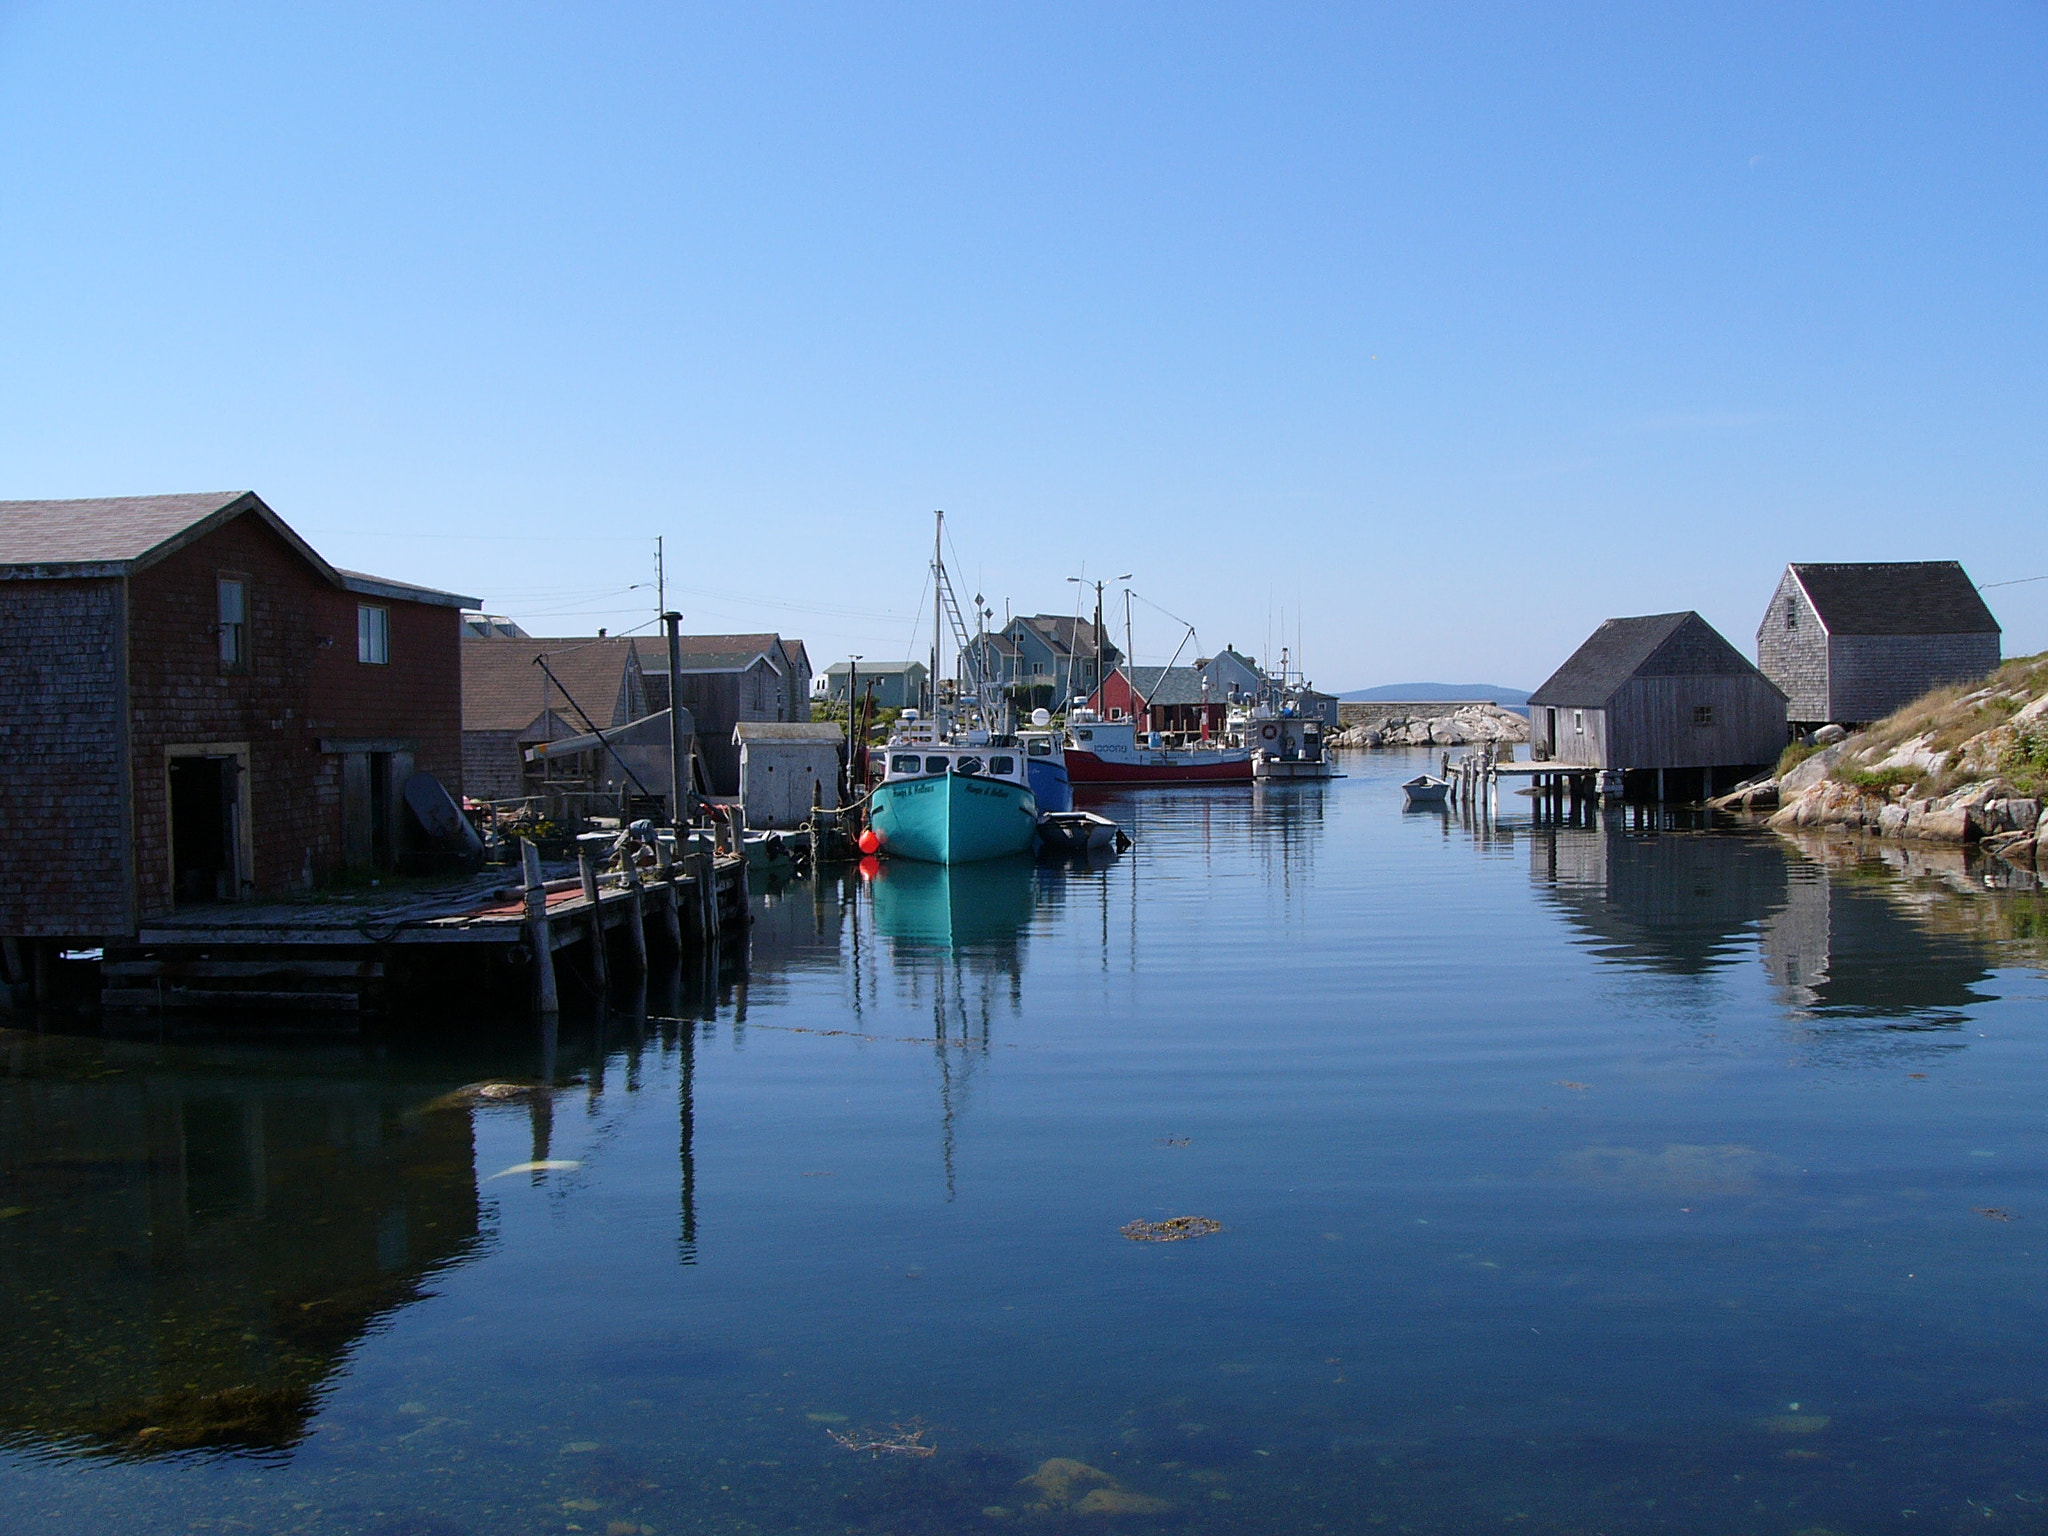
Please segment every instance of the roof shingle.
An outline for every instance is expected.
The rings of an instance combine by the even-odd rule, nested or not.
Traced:
[[[1872,636],[2000,633],[2000,627],[1958,561],[1875,563],[1795,563],[1790,567],[1830,634]]]
[[[1629,679],[1639,676],[1667,677],[1756,673],[1755,667],[1695,611],[1608,619],[1530,696],[1530,704],[1602,707]]]
[[[463,730],[530,732],[550,709],[572,730],[581,731],[583,722],[560,690],[564,687],[601,728],[618,724],[622,705],[627,705],[625,679],[634,644],[630,639],[555,639],[464,636],[462,652]],[[555,687],[534,660],[543,655],[562,687]]]

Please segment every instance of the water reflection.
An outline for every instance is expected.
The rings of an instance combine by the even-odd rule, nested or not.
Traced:
[[[0,1218],[0,1310],[10,1321],[0,1340],[0,1434],[9,1440],[141,1455],[211,1446],[280,1450],[298,1443],[347,1348],[421,1293],[428,1276],[477,1252],[481,1230],[468,1114],[420,1112],[431,1091],[364,1074],[353,1054],[216,1052],[174,1068],[156,1050],[0,1032]]]
[[[1529,847],[1531,877],[1540,895],[1563,913],[1601,958],[1671,975],[1694,976],[1746,959],[1757,925],[1786,902],[1786,857],[1777,844],[1766,839],[1684,830],[1635,830],[1611,816],[1598,826],[1582,827],[1542,824],[1520,829]]]
[[[1885,1021],[1886,1028],[1909,1031],[1957,1027],[1966,1009],[1993,996],[1985,986],[2000,958],[1996,916],[2022,910],[2030,898],[1978,890],[1964,851],[1876,849],[1835,839],[1798,848],[1774,836],[1676,823],[1656,829],[1610,815],[1591,825],[1526,824],[1512,831],[1528,843],[1532,884],[1604,960],[1674,976],[1700,976],[1746,962],[1754,949],[1785,1013],[1793,1020]]]

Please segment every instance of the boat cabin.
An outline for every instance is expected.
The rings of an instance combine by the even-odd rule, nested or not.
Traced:
[[[1005,781],[1029,787],[1024,753],[1018,747],[965,743],[900,741],[889,744],[884,779],[889,782],[951,774]]]

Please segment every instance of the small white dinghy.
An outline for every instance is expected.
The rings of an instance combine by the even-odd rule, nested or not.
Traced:
[[[1038,831],[1042,851],[1057,854],[1079,854],[1105,849],[1121,851],[1130,841],[1116,822],[1089,811],[1044,812],[1039,818]]]
[[[1406,803],[1411,806],[1440,806],[1445,804],[1450,787],[1449,781],[1426,773],[1404,782],[1401,786]]]

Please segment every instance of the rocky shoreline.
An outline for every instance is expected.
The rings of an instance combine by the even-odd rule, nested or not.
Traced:
[[[1344,728],[1329,738],[1329,746],[1372,749],[1414,746],[1464,746],[1502,742],[1518,743],[1529,741],[1529,721],[1519,714],[1487,702],[1448,702],[1437,704],[1389,703],[1369,706],[1346,704],[1340,708]]]
[[[1717,808],[1770,813],[1766,825],[1780,832],[1838,830],[1879,838],[1980,847],[1982,851],[2029,870],[2048,869],[2048,655],[2009,662],[1978,687],[1942,689],[1863,732],[1845,733],[1834,727],[1810,744],[1810,755],[1789,751],[1779,773],[1710,802]]]

